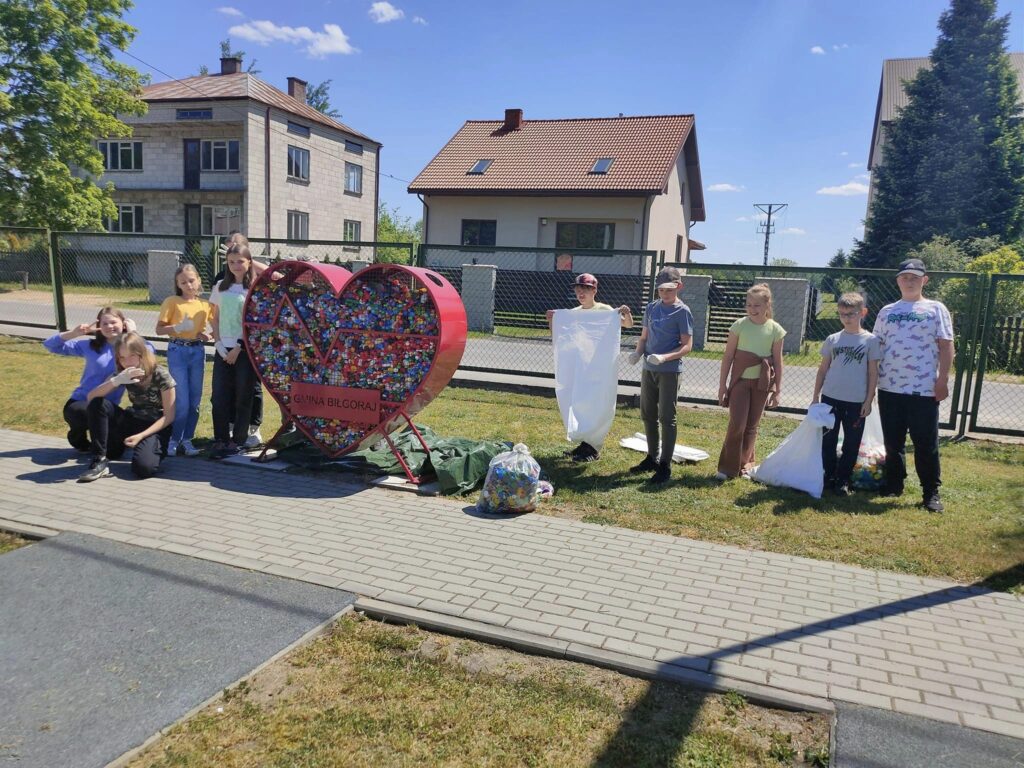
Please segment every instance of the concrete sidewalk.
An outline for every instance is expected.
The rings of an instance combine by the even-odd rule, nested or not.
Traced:
[[[487,637],[508,633],[521,646],[703,684],[750,691],[763,698],[816,707],[836,699],[1019,737],[1024,727],[1024,599],[952,583],[536,515],[511,518],[481,516],[465,501],[420,497],[322,477],[265,472],[203,460],[169,459],[161,476],[143,482],[129,481],[125,463],[114,463],[115,477],[84,486],[73,482],[83,467],[61,440],[0,429],[0,518],[23,525],[80,532],[343,589]]]

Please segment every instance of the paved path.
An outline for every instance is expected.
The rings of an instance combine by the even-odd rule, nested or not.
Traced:
[[[317,477],[273,473],[201,460],[169,459],[161,476],[141,483],[126,480],[127,466],[117,463],[114,477],[83,486],[73,482],[81,468],[57,439],[0,430],[0,518],[62,530],[72,530],[344,589],[371,598],[563,643],[579,659],[607,654],[714,677],[721,684],[753,684],[771,690],[863,704],[1019,737],[1024,731],[1024,599],[944,582],[537,515],[508,518],[479,517],[465,502],[421,497]]]

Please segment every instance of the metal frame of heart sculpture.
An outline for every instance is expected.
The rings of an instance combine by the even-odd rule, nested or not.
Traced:
[[[319,450],[332,459],[350,452],[379,434],[386,441],[412,483],[418,482],[388,435],[393,428],[405,421],[427,451],[427,446],[410,419],[444,389],[457,369],[465,349],[467,326],[465,308],[457,291],[443,276],[423,268],[386,264],[374,265],[354,274],[343,267],[309,262],[285,261],[270,265],[252,285],[245,303],[243,326],[244,343],[259,379],[288,416],[268,445],[291,423],[301,430]],[[303,408],[321,409],[324,393],[343,393],[329,403],[342,403],[362,421],[330,419],[298,413],[293,398],[303,399]],[[385,352],[398,354],[411,363],[413,370],[374,371],[373,365]],[[407,301],[383,307],[373,301],[373,285],[382,295],[389,290],[402,292]],[[383,383],[368,387],[346,386],[346,376],[361,376],[382,378]],[[303,373],[303,365],[317,365],[315,380],[295,378]],[[347,443],[330,445],[327,437],[354,434]],[[375,422],[350,410],[359,406],[379,419]],[[423,372],[430,346],[423,342],[433,339],[433,355],[429,357],[429,368]],[[406,395],[398,400],[387,400],[398,391]],[[387,351],[389,339],[398,350]],[[264,354],[272,348],[277,359]],[[357,288],[346,297],[353,283]]]

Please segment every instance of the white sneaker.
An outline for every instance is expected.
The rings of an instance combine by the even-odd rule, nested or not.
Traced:
[[[176,456],[178,452],[179,445],[180,444],[172,440],[168,442],[167,455],[170,456]]]
[[[730,478],[724,473],[719,471],[714,475],[714,479],[720,481],[726,481]]]
[[[185,440],[180,444],[182,451],[186,457],[194,457],[200,454],[202,452],[194,446],[190,440]]]
[[[251,431],[249,436],[244,443],[244,448],[249,449],[255,449],[260,447],[263,442],[259,429],[258,428],[253,431]]]

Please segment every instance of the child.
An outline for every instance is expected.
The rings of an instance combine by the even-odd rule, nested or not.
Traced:
[[[845,293],[837,300],[838,312],[844,330],[828,336],[821,348],[821,361],[816,377],[812,403],[822,402],[831,406],[836,418],[836,426],[824,433],[822,452],[825,486],[839,496],[848,496],[853,467],[856,462],[864,428],[864,420],[871,412],[878,376],[878,361],[881,355],[878,338],[861,327],[861,320],[867,312],[863,296],[857,293]],[[837,445],[840,425],[844,434],[842,455],[837,464]]]
[[[200,276],[192,264],[183,264],[175,273],[175,295],[164,300],[156,326],[156,333],[170,335],[167,351],[168,368],[172,377],[178,384],[176,396],[176,413],[168,450],[172,457],[180,451],[191,458],[201,452],[191,443],[198,422],[204,375],[206,327],[211,318],[212,310],[209,302],[199,297],[202,287]]]
[[[576,277],[574,284],[574,292],[579,305],[571,310],[613,310],[610,305],[595,301],[598,288],[598,280],[593,274],[583,273]],[[586,442],[582,442],[577,447],[564,453],[575,462],[588,462],[597,460],[600,456],[599,449]],[[632,328],[634,323],[630,308],[625,304],[617,308],[620,317],[620,325],[624,328]],[[547,310],[547,321],[551,330],[555,310]]]
[[[945,509],[938,493],[941,484],[938,440],[939,403],[948,397],[948,379],[954,356],[953,327],[948,309],[940,302],[923,298],[923,289],[929,280],[924,263],[917,258],[901,262],[896,279],[901,293],[901,300],[883,307],[876,319],[873,329],[881,344],[878,385],[879,411],[886,451],[883,496],[899,497],[903,493],[906,474],[905,441],[908,430],[914,446],[915,467],[923,492],[922,506],[933,512],[941,512]]]
[[[67,439],[71,446],[81,452],[88,452],[90,448],[87,409],[89,392],[110,377],[115,371],[115,361],[112,344],[125,330],[126,319],[121,311],[108,305],[100,310],[95,323],[81,325],[50,337],[43,342],[45,348],[50,352],[61,355],[84,357],[85,363],[79,384],[63,407],[63,417],[68,426]],[[123,392],[123,387],[116,387],[106,394],[106,398],[116,405],[120,402]]]
[[[114,344],[117,373],[88,393],[88,414],[93,459],[88,470],[78,478],[78,482],[91,482],[110,475],[109,460],[120,458],[126,447],[133,449],[131,471],[140,479],[151,477],[157,472],[166,449],[174,419],[175,383],[165,367],[157,365],[155,355],[142,337],[133,331],[120,336]],[[123,386],[132,405],[128,411],[105,398],[107,394]]]
[[[720,370],[719,403],[729,408],[729,421],[726,435],[720,454],[716,479],[725,480],[739,476],[749,477],[748,473],[754,462],[757,429],[765,407],[775,407],[779,401],[782,379],[782,346],[786,330],[772,318],[772,294],[767,284],[757,284],[748,289],[746,296],[746,316],[734,322],[730,328]]]
[[[249,288],[257,276],[249,248],[243,245],[232,245],[227,252],[227,271],[223,280],[216,284],[209,301],[217,307],[212,317],[216,352],[213,371],[213,411],[214,435],[213,458],[221,458],[238,453],[248,438],[254,386],[257,379],[242,340],[242,326],[244,305]]]
[[[679,268],[667,267],[658,274],[655,283],[659,299],[648,304],[644,311],[642,331],[635,350],[628,358],[632,365],[645,357],[641,377],[641,415],[647,440],[647,455],[641,462],[630,469],[630,473],[655,472],[649,481],[654,484],[667,483],[671,477],[671,464],[677,434],[676,417],[676,402],[683,357],[691,351],[693,324],[691,310],[677,297],[682,277]],[[660,425],[660,455],[658,453]]]

